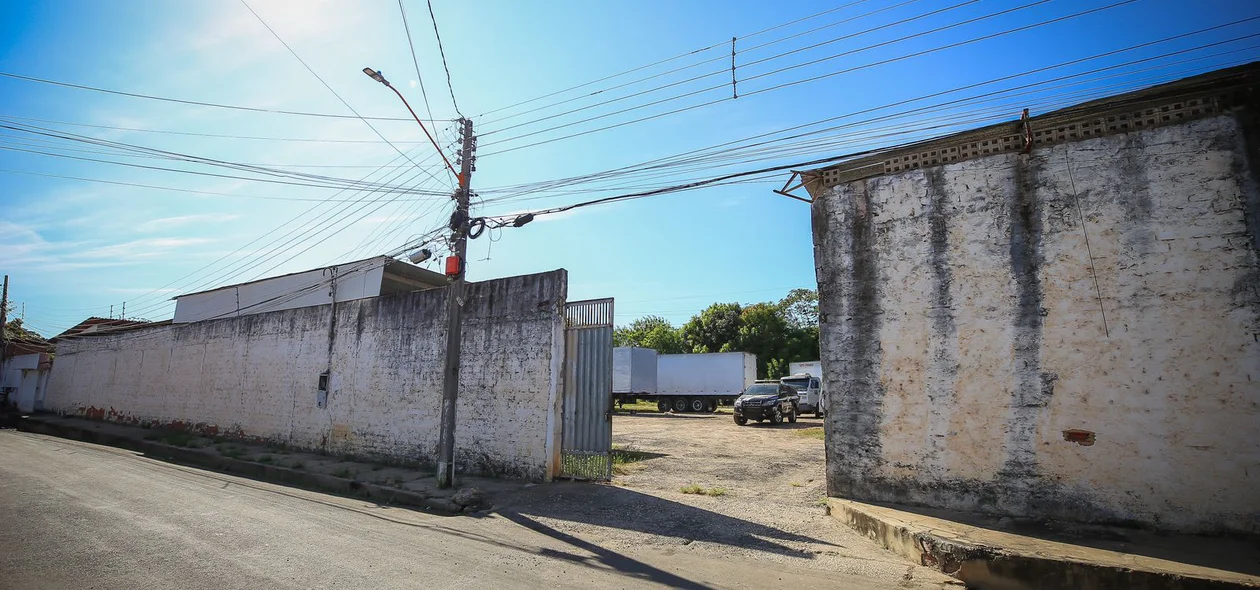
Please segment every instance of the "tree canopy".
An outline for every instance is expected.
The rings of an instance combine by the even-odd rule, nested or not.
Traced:
[[[719,352],[750,352],[757,356],[758,378],[779,378],[787,373],[789,362],[819,360],[817,291],[806,289],[794,289],[779,302],[765,302],[742,306],[737,303],[714,303],[693,317],[680,328],[676,328],[667,320],[658,316],[645,316],[614,330],[615,346],[632,346],[652,348],[663,354]]]

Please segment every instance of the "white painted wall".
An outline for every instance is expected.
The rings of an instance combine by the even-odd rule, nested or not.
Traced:
[[[838,185],[814,204],[816,257],[821,300],[823,365],[828,401],[828,478],[831,495],[1035,517],[1136,522],[1179,530],[1260,532],[1260,281],[1256,246],[1257,186],[1242,127],[1232,115],[1034,150],[1030,155],[1000,155]],[[1064,440],[1073,429],[1093,433],[1092,445]]]
[[[445,289],[436,289],[338,303],[330,357],[330,305],[323,305],[210,321],[167,326],[61,341],[46,398],[49,410],[129,423],[154,422],[214,434],[262,438],[306,449],[430,465],[436,458],[445,334]],[[470,284],[465,306],[456,437],[457,470],[540,480],[555,472],[560,403],[558,371],[563,354],[563,308],[566,297],[566,272],[560,271]],[[318,378],[324,371],[332,371],[327,407],[316,407]]]
[[[5,360],[0,366],[0,388],[11,388],[9,399],[10,404],[16,406],[19,412],[29,413],[39,408],[42,401],[46,383],[49,376],[49,370],[39,370],[40,360],[44,355],[37,353],[33,354],[17,355]]]
[[[235,286],[177,297],[173,323],[179,324],[325,304],[332,302],[334,288],[328,281],[335,276],[335,295],[337,303],[380,295],[385,264],[391,260],[385,256],[364,261],[270,278]]]

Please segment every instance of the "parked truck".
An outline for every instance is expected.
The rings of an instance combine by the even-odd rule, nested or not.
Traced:
[[[652,349],[628,348],[614,348],[614,378],[613,397],[615,403],[631,403],[638,400],[654,401],[661,412],[714,412],[719,405],[728,405],[756,380],[756,356],[750,353],[735,352],[731,353],[675,354],[658,355]],[[654,383],[648,378],[649,366],[655,370]]]
[[[614,400],[622,403],[640,398],[648,398],[657,394],[658,353],[655,349],[634,347],[615,347],[613,351],[613,390]]]
[[[800,395],[799,409],[801,413],[814,413],[815,417],[822,417],[826,411],[826,399],[822,389],[822,373],[820,361],[789,362],[789,375],[784,377],[779,381],[783,384],[789,385],[796,389]]]

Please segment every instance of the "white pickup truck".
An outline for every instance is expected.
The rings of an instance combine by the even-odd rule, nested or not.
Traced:
[[[826,399],[821,388],[821,365],[819,361],[790,363],[789,367],[791,375],[781,378],[780,383],[794,387],[800,394],[799,410],[802,414],[812,412],[815,416],[820,418],[824,416],[826,411]]]

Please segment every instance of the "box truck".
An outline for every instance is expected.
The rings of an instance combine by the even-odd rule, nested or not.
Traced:
[[[756,380],[756,356],[750,353],[736,352],[728,353],[674,354],[658,355],[650,349],[627,348],[614,348],[614,379],[613,396],[616,403],[629,403],[639,400],[654,401],[661,412],[714,412],[719,405],[728,405]],[[654,365],[654,381],[648,377],[649,368]]]

